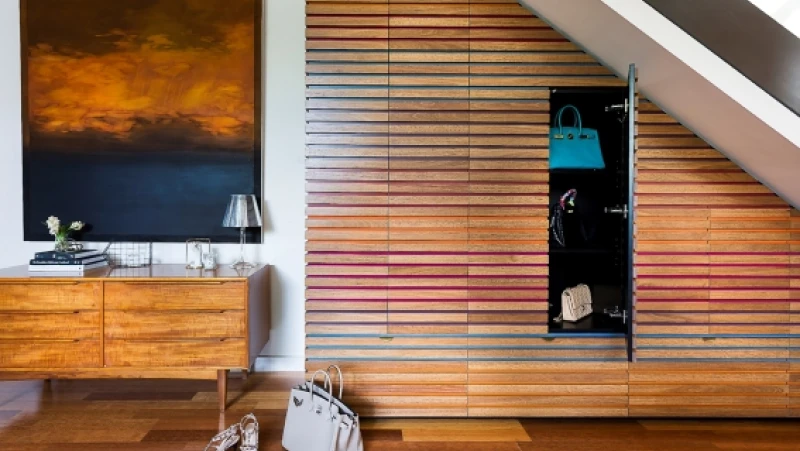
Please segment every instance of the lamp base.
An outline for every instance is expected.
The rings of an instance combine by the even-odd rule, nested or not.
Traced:
[[[240,255],[239,259],[229,266],[232,268],[237,269],[249,269],[255,267],[255,265],[246,261],[245,258],[245,253],[244,246],[246,241],[245,232],[245,227],[240,227]]]
[[[252,263],[247,262],[243,260],[239,260],[230,265],[231,268],[238,269],[250,269],[255,267],[256,265]]]

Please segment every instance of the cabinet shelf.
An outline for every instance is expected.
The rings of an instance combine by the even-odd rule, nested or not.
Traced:
[[[549,171],[549,174],[556,177],[563,176],[615,176],[623,174],[623,171],[607,168],[605,169],[553,169]]]
[[[623,323],[621,318],[612,318],[601,312],[596,312],[591,315],[575,323],[570,322],[556,323],[551,320],[549,327],[549,333],[626,333],[627,329],[627,325]]]
[[[551,175],[599,175],[612,173],[614,171],[607,169],[550,169],[549,171]]]
[[[548,251],[552,255],[583,255],[588,254],[605,255],[612,254],[618,251],[610,249],[594,248],[552,248]]]

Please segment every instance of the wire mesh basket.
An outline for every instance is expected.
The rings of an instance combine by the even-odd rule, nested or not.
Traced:
[[[111,266],[119,268],[136,268],[150,266],[152,263],[152,243],[120,242],[111,242],[106,249],[106,255]]]

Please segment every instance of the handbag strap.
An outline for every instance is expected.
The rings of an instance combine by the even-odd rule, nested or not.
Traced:
[[[552,233],[553,237],[556,241],[561,247],[566,247],[564,232],[563,227],[563,210],[558,203],[554,203],[551,207],[550,229]]]
[[[339,388],[339,399],[342,400],[343,394],[343,387],[344,383],[343,376],[342,372],[339,366],[335,365],[331,365],[327,368],[326,373],[327,371],[330,375],[330,371],[332,368],[336,370],[338,374]],[[331,377],[331,381],[332,383],[332,379]]]
[[[582,119],[579,110],[573,105],[569,104],[562,107],[557,114],[556,119],[556,127],[559,128],[559,132],[563,135],[563,126],[562,122],[564,113],[568,111],[572,112],[574,118],[573,127],[578,127],[578,136],[582,135]]]

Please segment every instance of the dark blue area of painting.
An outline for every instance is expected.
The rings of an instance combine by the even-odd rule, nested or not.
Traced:
[[[64,221],[82,220],[91,226],[81,238],[88,241],[137,240],[182,242],[189,238],[208,237],[217,242],[238,240],[238,230],[223,228],[221,224],[230,194],[258,194],[255,152],[228,151],[200,152],[107,152],[103,153],[48,151],[39,149],[25,152],[25,240],[50,240],[43,223],[49,215],[56,215]],[[248,241],[260,242],[260,233],[249,231]]]

